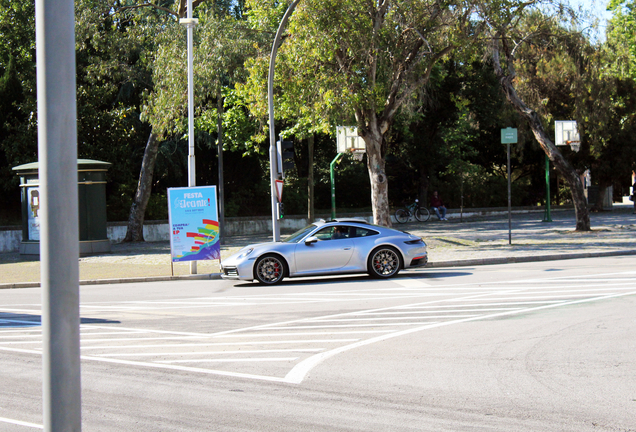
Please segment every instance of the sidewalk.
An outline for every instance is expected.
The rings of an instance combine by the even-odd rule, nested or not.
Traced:
[[[438,267],[495,264],[511,262],[566,259],[571,258],[636,254],[636,217],[631,206],[617,205],[611,212],[591,213],[592,232],[578,234],[575,230],[574,210],[552,212],[552,222],[542,222],[544,212],[538,212],[512,215],[512,244],[509,244],[509,228],[507,215],[491,216],[459,220],[458,216],[446,222],[437,221],[434,216],[426,223],[413,222],[402,225],[395,223],[394,228],[410,232],[423,238],[428,245],[429,267]],[[198,261],[198,275],[189,275],[189,264],[174,263],[174,276],[172,276],[168,242],[113,244],[111,254],[80,258],[80,279],[82,284],[152,281],[180,279],[207,279],[218,278],[219,269],[218,262]],[[23,261],[18,253],[2,253],[0,257],[0,288],[39,287],[39,261]],[[271,241],[271,234],[229,237],[221,250],[222,258],[231,255],[244,246],[251,243]]]

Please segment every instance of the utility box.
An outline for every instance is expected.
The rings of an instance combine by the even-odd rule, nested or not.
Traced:
[[[80,256],[84,256],[101,253],[110,252],[111,248],[107,233],[106,200],[106,174],[111,163],[87,159],[78,159],[79,242]],[[40,226],[40,218],[39,161],[12,168],[20,178],[22,210],[22,238],[20,249],[20,255],[39,256]]]

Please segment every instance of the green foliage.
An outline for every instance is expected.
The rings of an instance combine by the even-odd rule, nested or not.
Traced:
[[[607,43],[611,48],[612,52],[616,54],[616,61],[608,66],[616,72],[619,76],[623,77],[628,76],[636,79],[636,40],[633,38],[636,33],[636,2],[633,0],[611,0],[607,9],[613,11],[613,15],[607,33]]]

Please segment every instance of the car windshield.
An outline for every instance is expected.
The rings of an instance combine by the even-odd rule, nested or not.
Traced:
[[[283,240],[283,242],[292,243],[297,243],[301,240],[308,234],[312,231],[317,228],[316,225],[311,224],[300,230],[290,235],[290,236]]]

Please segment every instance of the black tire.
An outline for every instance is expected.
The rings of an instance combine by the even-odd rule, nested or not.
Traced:
[[[269,285],[273,285],[279,283],[287,274],[287,265],[284,259],[278,255],[272,254],[268,254],[259,258],[255,264],[254,271],[254,276],[260,284]]]
[[[400,252],[396,249],[390,246],[381,246],[372,251],[369,257],[367,266],[368,268],[368,273],[375,278],[389,278],[397,275],[402,267],[402,258]]]
[[[427,222],[430,218],[430,211],[425,207],[419,207],[419,208],[415,210],[415,217],[418,221],[423,222]]]
[[[400,223],[406,223],[409,219],[409,215],[405,209],[398,209],[395,214],[395,216],[396,220]]]

